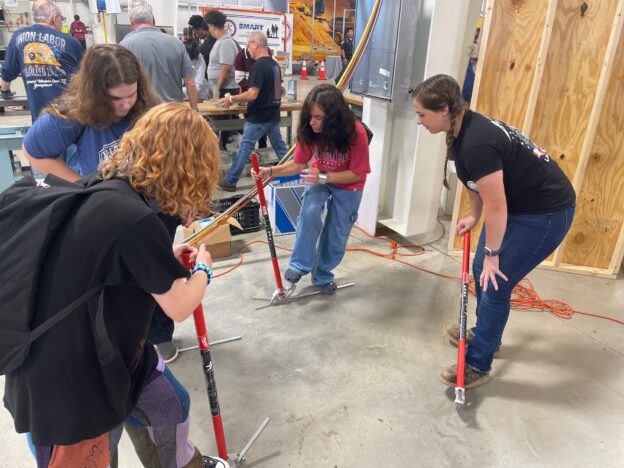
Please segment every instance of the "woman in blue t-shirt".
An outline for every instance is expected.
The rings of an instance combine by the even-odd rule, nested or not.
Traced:
[[[413,102],[418,118],[418,123],[432,133],[446,132],[447,138],[447,158],[454,161],[458,177],[468,190],[470,202],[470,215],[458,220],[455,233],[460,236],[473,228],[484,212],[484,224],[473,261],[473,270],[477,300],[477,324],[466,336],[468,344],[466,354],[465,388],[475,387],[488,381],[494,354],[498,350],[509,313],[511,295],[515,285],[552,253],[559,246],[569,229],[574,215],[575,203],[575,192],[568,178],[544,149],[537,146],[515,128],[467,109],[458,84],[451,76],[436,75],[419,84],[413,92]],[[455,387],[457,366],[449,366],[440,373],[439,379],[448,386]],[[455,324],[446,328],[445,332],[451,342],[457,344],[460,328]]]
[[[76,181],[80,176],[94,174],[100,162],[108,157],[115,150],[122,135],[137,119],[158,102],[149,80],[138,60],[128,49],[118,45],[95,45],[87,49],[78,71],[72,78],[66,91],[46,108],[25,136],[23,148],[32,166],[44,173],[50,173],[67,180]],[[75,169],[70,168],[62,157],[73,144],[76,148],[75,155],[77,162]]]

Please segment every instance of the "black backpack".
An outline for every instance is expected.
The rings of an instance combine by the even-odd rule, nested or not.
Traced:
[[[38,182],[31,176],[26,176],[0,194],[0,376],[16,370],[27,360],[31,343],[104,289],[104,285],[99,285],[85,292],[33,330],[30,325],[34,315],[34,304],[39,277],[49,247],[60,229],[90,194],[104,190],[122,190],[134,192],[124,180],[115,179],[98,183],[94,176],[83,184],[69,182],[49,174],[43,182]]]

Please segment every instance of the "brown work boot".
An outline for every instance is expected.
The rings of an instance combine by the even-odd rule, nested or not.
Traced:
[[[464,375],[464,388],[467,389],[475,388],[485,384],[490,381],[490,373],[481,373],[467,366],[466,365]],[[455,364],[443,369],[438,376],[438,378],[441,382],[450,387],[455,387],[457,379],[457,365]]]
[[[458,346],[459,338],[459,324],[454,323],[445,327],[443,331],[444,336],[448,338],[449,342],[455,346]],[[471,329],[467,327],[466,332],[466,347],[474,337],[474,335]],[[500,346],[494,353],[494,358],[500,357]]]

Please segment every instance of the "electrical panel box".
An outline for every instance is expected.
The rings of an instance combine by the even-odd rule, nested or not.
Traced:
[[[392,4],[384,2],[368,45],[352,78],[350,91],[354,94],[391,100],[393,91],[399,32],[400,16],[402,0],[394,0]],[[358,0],[357,5],[355,40],[356,44],[360,41],[367,21],[372,11],[374,0]]]

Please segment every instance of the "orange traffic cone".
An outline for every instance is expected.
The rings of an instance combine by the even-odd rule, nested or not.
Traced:
[[[308,80],[307,65],[306,59],[303,59],[302,65],[302,69],[300,79],[303,80]]]
[[[321,65],[319,77],[318,79],[321,80],[326,80],[325,65],[324,60],[322,60]]]

